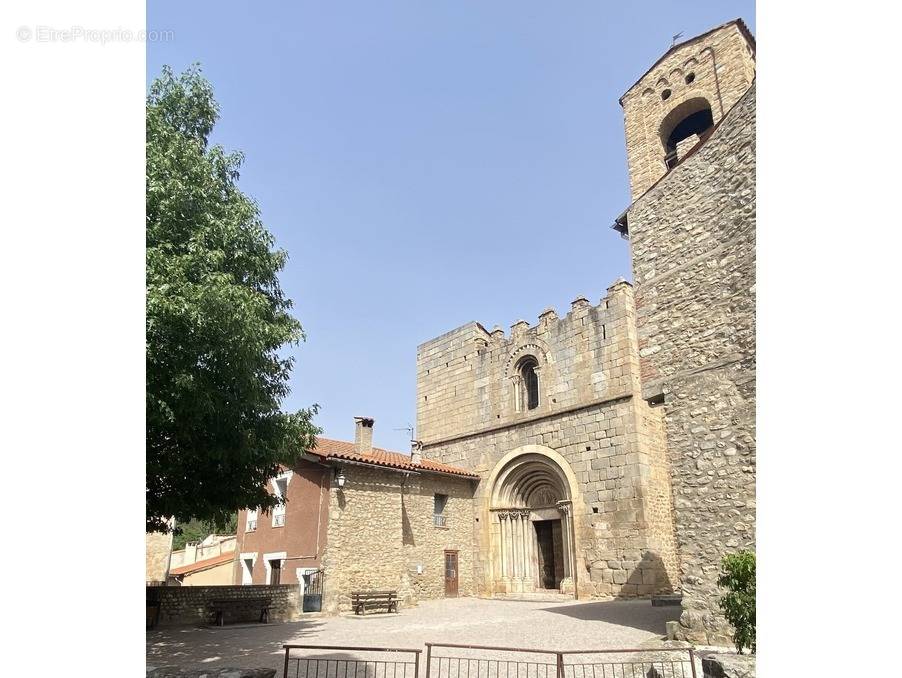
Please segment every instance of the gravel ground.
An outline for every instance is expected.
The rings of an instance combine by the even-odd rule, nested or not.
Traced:
[[[263,625],[238,625],[221,628],[174,628],[147,631],[146,654],[148,666],[219,667],[275,667],[281,672],[285,643],[378,647],[423,648],[426,642],[489,645],[560,650],[662,647],[666,621],[679,619],[680,607],[653,607],[649,600],[589,602],[544,602],[462,598],[421,602],[419,606],[402,610],[400,614],[377,614],[364,617],[308,615],[300,622]],[[331,653],[332,658],[374,658],[360,653]]]

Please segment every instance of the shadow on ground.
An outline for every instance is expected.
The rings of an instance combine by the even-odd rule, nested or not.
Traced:
[[[166,666],[171,665],[205,667],[219,667],[232,666],[241,668],[262,667],[280,667],[284,656],[283,643],[303,643],[306,637],[317,632],[323,623],[319,618],[294,622],[252,625],[239,625],[219,627],[179,627],[156,629],[146,632],[146,658],[148,666]]]
[[[588,621],[600,621],[633,628],[663,636],[666,630],[666,621],[678,621],[682,609],[678,606],[653,607],[650,600],[614,600],[570,605],[556,605],[543,608],[543,611],[565,615],[576,619]]]

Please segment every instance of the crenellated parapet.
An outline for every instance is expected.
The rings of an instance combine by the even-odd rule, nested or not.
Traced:
[[[489,331],[480,323],[472,322],[425,343],[418,348],[417,371],[417,435],[426,442],[549,414],[631,392],[638,382],[632,368],[638,364],[634,335],[628,321],[635,316],[631,285],[622,279],[615,282],[595,305],[582,295],[573,300],[567,313],[560,316],[554,308],[546,308],[532,325],[525,320],[517,320],[506,334],[498,325]]]

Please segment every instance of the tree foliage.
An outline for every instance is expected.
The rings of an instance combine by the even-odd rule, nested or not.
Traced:
[[[742,551],[727,555],[722,559],[722,572],[718,579],[718,586],[728,589],[728,593],[721,598],[719,604],[727,619],[734,628],[733,639],[738,652],[742,654],[744,648],[750,648],[752,654],[756,653],[756,562],[755,553],[748,551]]]
[[[288,391],[292,360],[279,351],[304,339],[301,325],[290,313],[292,303],[283,293],[277,276],[288,259],[261,222],[257,204],[239,190],[237,183],[243,156],[208,143],[219,114],[211,86],[195,66],[176,78],[168,67],[152,84],[146,103],[146,374],[147,530],[167,529],[163,518],[174,516],[179,524],[195,519],[224,525],[235,511],[248,507],[272,508],[279,500],[264,489],[269,478],[277,474],[280,464],[291,464],[302,450],[311,448],[318,430],[311,421],[317,406],[287,414],[279,408]]]
[[[216,534],[227,535],[236,533],[237,525],[237,514],[233,514],[227,523],[218,525],[208,521],[192,520],[185,524],[176,526],[173,537],[172,550],[180,550],[184,548],[187,543],[201,541],[211,534]]]

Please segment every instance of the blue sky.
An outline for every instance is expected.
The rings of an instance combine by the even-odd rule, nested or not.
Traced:
[[[756,32],[753,1],[609,3],[524,0],[232,3],[203,0],[153,0],[148,3],[147,29],[172,30],[175,40],[148,44],[147,75],[151,80],[166,63],[178,71],[199,61],[222,107],[213,141],[247,154],[239,185],[260,204],[263,221],[291,257],[280,279],[309,338],[293,352],[297,359],[286,410],[320,403],[319,424],[330,438],[353,439],[353,415],[375,417],[374,444],[403,451],[409,449],[407,424],[415,424],[415,359],[418,344],[472,320],[506,329],[519,318],[534,324],[546,306],[566,314],[571,300],[583,294],[595,304],[619,275],[631,279],[628,244],[609,227],[629,202],[620,96],[670,45],[674,33],[687,38],[739,16]]]

